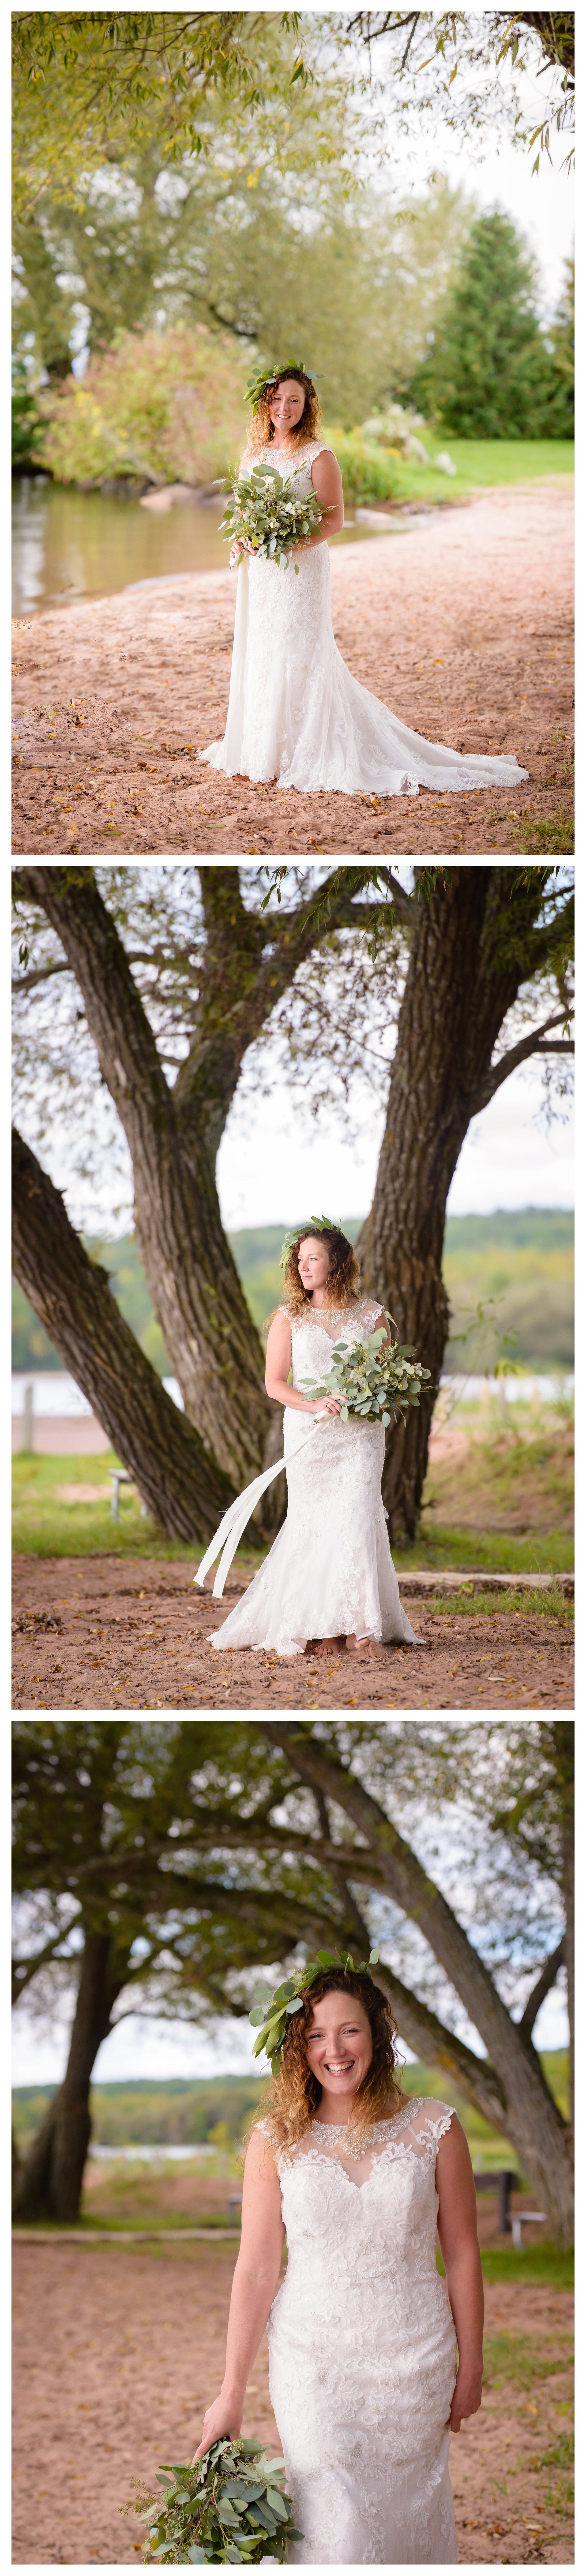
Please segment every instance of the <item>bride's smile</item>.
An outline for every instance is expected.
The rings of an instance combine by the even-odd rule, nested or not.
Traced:
[[[355,2004],[349,2018],[345,1998],[339,1992],[326,1995],[315,2014],[307,2038],[307,2057],[312,2070],[323,2088],[319,2115],[322,2120],[328,2120],[337,2101],[351,2097],[364,2080],[372,2060],[372,2037],[367,2016],[360,2004]]]

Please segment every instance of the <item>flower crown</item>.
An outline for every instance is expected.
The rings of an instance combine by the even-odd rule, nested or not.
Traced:
[[[265,370],[249,380],[243,400],[252,403],[253,416],[257,415],[263,394],[269,386],[277,383],[280,377],[289,372],[300,375],[313,383],[315,371],[309,369],[300,361],[291,361],[282,367]]]
[[[278,1986],[272,1997],[259,1991],[255,1996],[254,2004],[249,2016],[250,2024],[258,2033],[253,2050],[254,2058],[265,2052],[270,2059],[273,2078],[276,2074],[286,2035],[288,2018],[299,2011],[312,1984],[321,1974],[331,1968],[338,1968],[344,1976],[347,1972],[356,1973],[352,1956],[346,1952],[338,1954],[323,1950],[301,1970]],[[368,1974],[379,1959],[378,1948],[370,1950],[369,1962],[361,1961],[357,1973]]]
[[[298,1226],[289,1232],[284,1241],[280,1256],[280,1266],[283,1270],[287,1265],[292,1248],[304,1232],[327,1232],[334,1233],[342,1231],[341,1220],[337,1223],[323,1216],[320,1218],[312,1217],[307,1226]]]

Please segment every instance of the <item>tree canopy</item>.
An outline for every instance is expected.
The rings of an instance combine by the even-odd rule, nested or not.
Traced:
[[[168,165],[209,150],[218,130],[238,123],[242,137],[287,167],[332,149],[326,137],[326,112],[332,97],[332,83],[311,80],[306,64],[301,12],[222,12],[46,11],[17,13],[13,21],[14,108],[16,141],[15,189],[17,213],[25,212],[57,181],[60,195],[75,202],[87,184],[88,174],[112,160],[128,160],[157,132]]]
[[[280,1971],[321,1945],[362,1956],[374,1938],[382,1957],[376,1975],[389,1993],[403,2039],[463,2091],[515,2147],[561,2234],[569,2234],[571,2192],[566,2140],[531,2037],[538,2009],[561,1969],[565,1913],[571,1914],[572,1726],[533,1720],[478,1727],[358,1721],[111,1721],[38,1720],[15,1724],[15,1888],[17,1900],[16,1998],[36,1992],[45,2012],[77,1988],[68,2071],[19,2182],[20,2212],[49,2206],[62,2216],[79,2190],[89,2131],[88,2095],[96,2052],[114,2021],[137,2010],[177,2018],[247,2014],[258,1968]]]

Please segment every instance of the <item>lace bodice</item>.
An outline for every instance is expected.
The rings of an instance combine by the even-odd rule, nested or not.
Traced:
[[[293,1387],[302,1389],[304,1379],[319,1378],[330,1372],[332,1344],[343,1341],[351,1348],[373,1330],[381,1308],[371,1300],[363,1299],[352,1306],[341,1309],[329,1307],[317,1310],[305,1309],[300,1316],[292,1315],[285,1304],[279,1310],[290,1324],[292,1348],[291,1370]]]
[[[287,480],[293,483],[299,498],[305,498],[312,488],[312,465],[318,455],[323,452],[333,453],[323,441],[310,442],[301,450],[289,452],[276,449],[273,442],[253,456],[247,451],[242,460],[241,468],[250,466],[253,462],[260,467],[269,464],[275,464],[279,473]]]
[[[372,2131],[366,2155],[347,2166],[343,2132],[313,2120],[297,2147],[275,2152],[288,2250],[287,2272],[272,2306],[268,2327],[271,2395],[284,2451],[292,2467],[295,2513],[305,2540],[293,2553],[299,2564],[445,2563],[456,2558],[445,2430],[456,2372],[456,2341],[446,2288],[436,2266],[436,2150],[454,2115],[449,2104],[418,2097]]]

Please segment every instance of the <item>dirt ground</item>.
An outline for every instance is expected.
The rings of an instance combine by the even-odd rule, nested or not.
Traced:
[[[57,2239],[51,2244],[18,2243],[15,2248],[15,2490],[13,2564],[131,2564],[140,2558],[139,2525],[119,2515],[133,2475],[150,2482],[160,2463],[188,2459],[199,2437],[204,2407],[220,2388],[235,2245],[201,2243],[153,2248],[71,2244]],[[487,2285],[487,2332],[525,2335],[552,2367],[523,2394],[508,2386],[488,2385],[481,2410],[452,2441],[451,2460],[460,2564],[573,2563],[569,2524],[556,2502],[541,2456],[567,2426],[571,2295],[516,2283]],[[268,2394],[268,2354],[263,2342],[248,2391],[242,2431],[281,2449]]]
[[[223,732],[228,699],[236,578],[232,572],[193,575],[14,621],[16,772],[13,845],[16,853],[234,854],[482,854],[540,849],[539,826],[569,812],[572,726],[572,495],[568,477],[493,490],[431,516],[427,528],[332,550],[331,563],[335,639],[352,673],[425,738],[472,752],[515,753],[530,779],[515,790],[379,799],[326,794],[306,796],[223,776],[202,764],[201,749]],[[514,827],[526,826],[520,845]]]
[[[231,1573],[222,1602],[212,1600],[212,1572],[202,1593],[194,1588],[189,1569],[179,1561],[110,1559],[106,1556],[83,1559],[15,1559],[14,1706],[19,1709],[189,1708],[320,1708],[442,1709],[567,1708],[573,1705],[573,1630],[559,1620],[530,1611],[484,1613],[435,1611],[426,1601],[409,1600],[409,1614],[420,1643],[418,1648],[379,1647],[376,1662],[359,1662],[339,1649],[325,1662],[305,1656],[291,1659],[249,1649],[213,1653],[209,1641],[246,1585],[246,1577]]]

